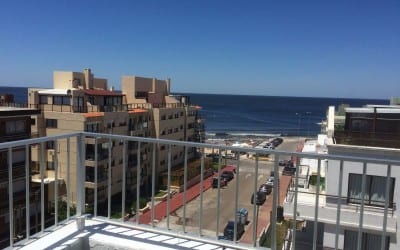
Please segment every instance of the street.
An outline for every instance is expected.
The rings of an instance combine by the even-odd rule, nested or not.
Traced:
[[[246,227],[250,226],[253,222],[253,213],[256,207],[251,204],[251,197],[254,190],[254,182],[257,181],[256,190],[263,183],[264,183],[269,176],[274,164],[273,158],[266,161],[259,161],[258,177],[255,177],[255,159],[247,159],[247,155],[242,155],[239,164],[235,178],[228,183],[228,185],[220,189],[219,220],[219,235],[223,235],[223,231],[225,226],[229,220],[234,220],[236,212],[238,208],[245,208],[248,212],[248,222]],[[218,188],[208,190],[203,193],[202,216],[202,234],[215,237],[217,228]],[[201,206],[199,196],[186,205],[186,215],[187,219],[186,224],[185,231],[197,234],[199,233],[199,225]],[[183,232],[182,224],[183,208],[179,208],[175,213],[170,216],[170,227],[178,231],[180,230]],[[296,150],[298,138],[285,138],[284,142],[276,149],[292,152]],[[235,199],[236,185],[238,185],[238,200],[237,209],[235,206]],[[158,227],[166,227],[166,218],[157,224]],[[237,165],[237,160],[227,160],[227,165]],[[266,200],[272,199],[272,195],[268,195]],[[288,157],[283,157],[282,160],[290,158]],[[280,171],[283,169],[280,166]]]

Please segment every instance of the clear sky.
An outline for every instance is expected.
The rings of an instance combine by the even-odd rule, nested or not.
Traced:
[[[52,87],[52,74],[54,70],[79,71],[86,67],[91,68],[95,76],[109,79],[109,84],[119,89],[122,75],[136,75],[163,79],[171,77],[173,92],[247,94],[285,96],[345,97],[386,99],[392,96],[400,96],[400,1],[283,1],[183,0],[179,1],[167,0],[154,1],[68,0],[35,1],[5,0],[0,2],[0,86],[19,86]]]

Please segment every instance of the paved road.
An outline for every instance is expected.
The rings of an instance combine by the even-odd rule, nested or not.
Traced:
[[[249,221],[253,221],[253,206],[250,201],[254,188],[254,182],[257,181],[256,188],[266,180],[269,176],[270,172],[273,168],[274,162],[270,159],[267,161],[259,161],[259,172],[257,177],[255,177],[255,161],[252,159],[247,159],[246,155],[242,155],[240,161],[239,172],[231,182],[225,187],[221,188],[220,193],[219,226],[219,235],[223,235],[223,230],[226,224],[230,220],[234,220],[235,212],[235,201],[236,183],[239,179],[238,188],[238,208],[246,208],[249,212]],[[202,217],[202,234],[212,236],[216,236],[217,224],[217,213],[218,189],[209,189],[203,194]],[[199,234],[200,204],[200,197],[197,197],[186,206],[186,217],[190,218],[186,223],[185,231]],[[170,217],[170,226],[176,230],[183,230],[182,226],[183,208],[177,210],[175,214]],[[278,148],[279,150],[290,151],[292,152],[296,150],[298,138],[290,138],[285,140]],[[157,225],[160,227],[166,227],[165,219]],[[227,160],[227,164],[236,165],[236,161],[232,160]],[[266,199],[273,199],[269,195]],[[282,159],[289,159],[288,156]]]

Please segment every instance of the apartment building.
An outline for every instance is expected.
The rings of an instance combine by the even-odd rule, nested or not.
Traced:
[[[145,137],[186,141],[199,141],[204,140],[204,132],[203,121],[198,114],[199,107],[194,106],[189,104],[188,97],[182,96],[177,97],[170,95],[170,80],[161,80],[139,77],[122,77],[122,93],[108,89],[107,79],[95,78],[90,69],[84,69],[83,72],[70,72],[54,71],[53,89],[29,89],[28,105],[42,111],[32,128],[32,132],[42,136],[48,136],[79,131]],[[95,174],[97,168],[97,195],[99,203],[104,202],[108,199],[108,188],[107,177],[111,168],[112,184],[112,195],[120,194],[122,189],[123,151],[124,144],[113,141],[86,139],[86,157],[85,161],[86,173],[86,199],[90,204],[94,202]],[[70,192],[74,203],[76,190],[74,185],[67,185],[67,178],[70,183],[75,183],[76,177],[76,159],[72,158],[68,161],[68,154],[76,155],[77,147],[72,146],[77,141],[71,141],[69,148],[66,141],[61,140],[57,143],[49,143],[42,145],[45,152],[41,153],[40,144],[32,149],[32,158],[35,174],[32,179],[37,182],[41,182],[40,173],[41,159],[46,167],[44,176],[48,187],[47,197],[50,201],[54,200],[55,187],[54,182],[58,182],[58,190],[62,196]],[[152,163],[149,159],[154,149],[156,156],[156,189],[159,185],[160,173],[167,170],[168,154],[168,149],[166,145],[159,144],[155,147],[145,144],[140,147],[141,153],[140,166],[138,166],[137,155],[138,143],[127,144],[127,175],[126,186],[129,198],[136,194],[136,181],[138,168],[140,168],[142,191],[150,192],[151,184]],[[182,165],[184,161],[184,147],[172,147],[172,167]],[[188,148],[188,161],[196,157],[196,148]],[[67,174],[68,163],[70,167],[70,175]]]
[[[154,127],[154,138],[161,139],[166,139],[184,141],[204,142],[204,121],[199,114],[200,106],[191,105],[189,96],[175,96],[170,94],[170,79],[162,80],[154,78],[147,78],[135,76],[122,76],[122,92],[126,97],[128,103],[134,107],[148,109],[151,114],[152,119],[152,123]],[[168,154],[168,149],[165,145],[157,144],[157,154],[156,159],[158,167],[157,172],[159,173],[167,170]],[[184,161],[185,148],[179,147],[172,147],[171,152],[172,161],[171,164],[173,168],[182,165]],[[186,148],[188,152],[187,156],[189,161],[196,158],[196,148]]]
[[[30,107],[38,108],[41,112],[32,128],[32,132],[41,136],[47,136],[80,131],[146,137],[151,137],[151,124],[148,110],[128,108],[124,95],[118,92],[107,89],[107,79],[95,78],[90,69],[84,69],[83,72],[68,72],[54,71],[54,89],[28,89],[28,102]],[[98,202],[102,203],[108,198],[108,192],[107,177],[111,168],[112,181],[111,186],[111,195],[119,194],[122,189],[122,183],[123,143],[105,140],[86,139],[85,179],[86,199],[89,205],[92,205],[95,186],[95,168],[97,168],[97,183]],[[41,160],[46,167],[44,171],[45,183],[48,188],[47,196],[50,201],[54,200],[55,187],[54,182],[58,183],[60,195],[65,196],[67,191],[71,193],[72,202],[75,202],[76,194],[75,186],[76,176],[76,159],[68,157],[77,153],[76,141],[70,141],[68,145],[66,140],[59,140],[58,143],[47,143],[32,148],[33,171],[37,174],[33,176],[33,181],[41,183],[40,170]],[[140,168],[142,175],[142,185],[149,181],[148,171],[149,165],[147,158],[150,148],[146,145],[141,146],[141,158],[140,166],[137,166],[137,144],[125,145],[127,154],[126,188],[128,195],[135,194],[137,169]],[[70,171],[69,176],[67,172],[68,164]],[[42,145],[44,153],[40,152]],[[67,186],[67,179],[71,184]],[[111,161],[108,156],[112,156]]]
[[[26,206],[25,199],[29,197],[31,201],[31,214],[34,215],[34,208],[38,201],[33,189],[28,190],[28,197],[26,194],[26,183],[31,186],[30,179],[30,173],[26,173],[26,163],[29,162],[29,154],[27,159],[25,147],[19,147],[12,150],[12,159],[10,159],[8,150],[0,151],[0,249],[8,246],[10,234],[9,233],[9,206],[8,199],[11,192],[13,203],[14,229],[14,236],[22,235],[25,231],[26,218],[25,213]],[[26,139],[30,138],[31,134],[31,117],[40,113],[36,110],[25,108],[19,108],[8,106],[2,106],[1,104],[8,104],[13,102],[8,100],[13,100],[12,96],[8,95],[4,98],[1,95],[0,99],[6,102],[0,104],[0,143]],[[12,190],[9,190],[9,163],[12,163]],[[29,179],[27,181],[26,175]]]
[[[296,187],[299,191],[296,211],[297,219],[305,221],[303,231],[296,234],[296,246],[307,245],[307,234],[312,236],[316,217],[318,222],[317,227],[318,243],[319,247],[345,249],[382,249],[399,249],[400,233],[398,229],[398,219],[400,214],[397,205],[400,201],[400,188],[398,184],[400,176],[400,166],[392,166],[375,163],[364,163],[356,158],[383,158],[389,160],[400,161],[400,105],[369,105],[359,108],[345,108],[345,118],[344,125],[335,126],[335,118],[334,107],[330,107],[327,114],[326,130],[328,135],[321,135],[318,140],[309,143],[314,143],[314,152],[321,154],[327,153],[331,156],[345,156],[354,157],[354,161],[343,161],[330,159],[311,162],[306,159],[300,159],[299,176],[306,180]],[[284,206],[285,216],[293,217],[294,212],[293,193],[295,186],[293,185]],[[320,184],[317,193],[315,184],[319,172]],[[318,203],[318,215],[315,214],[315,207]]]

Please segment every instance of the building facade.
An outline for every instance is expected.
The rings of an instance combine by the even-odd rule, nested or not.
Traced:
[[[106,79],[95,78],[90,69],[84,69],[83,72],[54,72],[54,89],[29,89],[29,105],[42,111],[31,131],[41,136],[48,136],[77,131],[144,137],[151,137],[176,140],[197,140],[195,125],[198,108],[187,104],[169,94],[169,80],[164,81],[147,78],[141,78],[137,83],[123,80],[122,93],[108,88]],[[122,189],[123,154],[125,146],[127,151],[125,156],[127,161],[126,184],[127,195],[131,197],[136,196],[136,182],[139,168],[141,178],[142,192],[149,192],[151,185],[152,162],[150,160],[153,149],[157,157],[156,166],[156,187],[158,188],[159,174],[167,169],[167,149],[165,145],[158,144],[154,147],[145,143],[140,147],[141,152],[140,167],[137,158],[138,143],[130,143],[126,146],[121,142],[102,140],[86,139],[85,179],[86,197],[89,206],[94,203],[95,179],[95,173],[97,168],[97,195],[99,203],[104,203],[108,198],[108,187],[107,178],[111,170],[112,181],[111,186],[111,196],[120,194]],[[54,180],[59,183],[59,191],[61,195],[70,192],[73,200],[75,191],[75,185],[66,185],[67,175],[71,184],[75,183],[76,159],[71,158],[68,162],[68,153],[74,156],[78,147],[71,147],[75,142],[71,142],[69,149],[66,141],[60,140],[58,143],[43,145],[45,153],[41,152],[40,145],[32,149],[32,159],[36,173],[32,180],[41,182],[40,173],[41,159],[46,167],[45,172],[46,183],[49,188],[48,196],[51,201],[55,191]],[[176,166],[184,162],[184,148],[173,147],[172,152],[172,165]],[[189,159],[195,157],[195,149],[189,149]],[[67,163],[70,164],[70,174],[67,173]],[[132,93],[136,93],[136,98],[132,98]]]
[[[318,204],[318,230],[320,247],[346,249],[381,249],[381,244],[386,249],[400,249],[399,241],[398,220],[400,214],[396,206],[400,201],[400,188],[398,183],[400,176],[400,166],[392,166],[375,163],[364,164],[363,162],[351,161],[325,160],[320,164],[320,182]],[[398,139],[400,135],[400,106],[394,105],[382,106],[369,105],[359,108],[345,108],[345,125],[335,126],[334,108],[330,106],[327,116],[327,130],[331,136],[320,136],[321,140],[316,141],[316,149],[333,156],[342,156],[372,158],[382,158],[395,161],[400,161],[400,143]],[[304,185],[297,187],[299,191],[297,210],[297,219],[306,221],[305,231],[311,231],[315,221],[316,192],[315,185],[311,180],[312,173],[303,176],[306,180]],[[285,206],[285,216],[293,217],[293,199],[287,199]],[[316,175],[316,164],[303,163],[298,169],[312,169]],[[386,232],[386,237],[382,238],[382,231]],[[359,242],[359,232],[361,232],[361,241]],[[340,217],[339,223],[337,219],[338,213]],[[360,221],[363,226],[359,228]],[[299,238],[303,233],[298,233]],[[384,210],[388,211],[385,216]]]
[[[31,186],[30,179],[30,173],[26,173],[26,163],[29,162],[29,155],[27,156],[25,147],[19,147],[12,150],[11,160],[8,151],[0,151],[0,249],[9,245],[9,206],[8,201],[9,195],[13,195],[13,203],[14,229],[13,236],[23,235],[25,231],[26,219],[25,215],[26,205],[25,201],[26,197],[26,182]],[[32,109],[24,108],[5,107],[0,105],[0,143],[19,140],[27,139],[31,137],[31,116],[37,115],[38,111]],[[34,188],[28,189],[28,196],[31,200],[31,213],[33,218],[35,213],[35,205],[38,201]],[[9,190],[9,166],[10,160],[12,165],[12,190]],[[14,99],[8,96],[9,101]],[[7,104],[11,102],[6,101]]]

